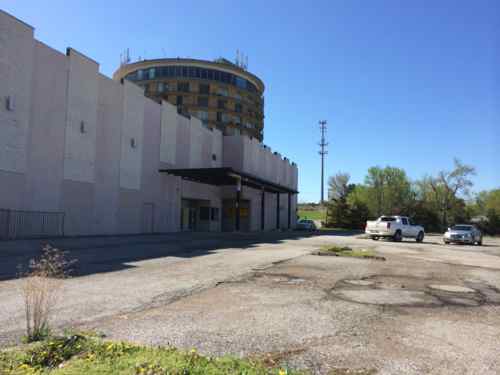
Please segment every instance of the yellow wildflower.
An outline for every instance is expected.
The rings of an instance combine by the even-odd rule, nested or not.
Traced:
[[[281,375],[287,375],[287,371],[282,369],[280,369],[278,374]]]

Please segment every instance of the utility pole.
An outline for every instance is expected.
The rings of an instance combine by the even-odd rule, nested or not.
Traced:
[[[324,161],[325,155],[329,153],[328,152],[325,148],[329,145],[328,144],[325,139],[325,134],[327,127],[327,121],[323,120],[318,122],[320,123],[319,124],[321,133],[321,139],[319,143],[320,149],[319,154],[321,157],[321,195],[320,204],[324,204]]]

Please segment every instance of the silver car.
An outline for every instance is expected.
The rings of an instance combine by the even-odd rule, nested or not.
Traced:
[[[306,230],[313,231],[317,230],[316,225],[313,220],[306,219],[302,219],[298,221],[296,227],[297,230]]]
[[[457,224],[448,229],[448,231],[444,234],[443,239],[444,244],[454,243],[469,244],[475,245],[474,244],[482,245],[482,232],[473,225],[461,224]]]

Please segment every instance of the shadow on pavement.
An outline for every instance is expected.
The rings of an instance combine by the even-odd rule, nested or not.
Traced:
[[[251,248],[263,244],[277,244],[287,240],[297,240],[310,237],[326,235],[347,236],[357,233],[350,231],[333,231],[323,230],[312,232],[297,231],[277,232],[221,233],[177,233],[152,235],[80,237],[6,241],[0,242],[0,280],[7,280],[17,278],[20,270],[26,270],[30,259],[40,256],[42,247],[46,244],[67,252],[67,258],[78,260],[71,275],[77,277],[100,273],[118,271],[135,267],[129,263],[157,258],[170,257],[190,258],[207,255],[218,250],[229,249],[237,250]]]

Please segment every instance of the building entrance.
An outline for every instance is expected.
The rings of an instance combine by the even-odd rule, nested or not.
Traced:
[[[236,209],[235,200],[224,200],[223,203],[222,228],[222,231],[236,231]],[[246,200],[240,200],[240,231],[250,231],[250,201]]]
[[[182,199],[181,212],[181,231],[195,231],[199,232],[212,231],[220,231],[219,207],[210,207],[210,201],[206,200],[186,199]]]

